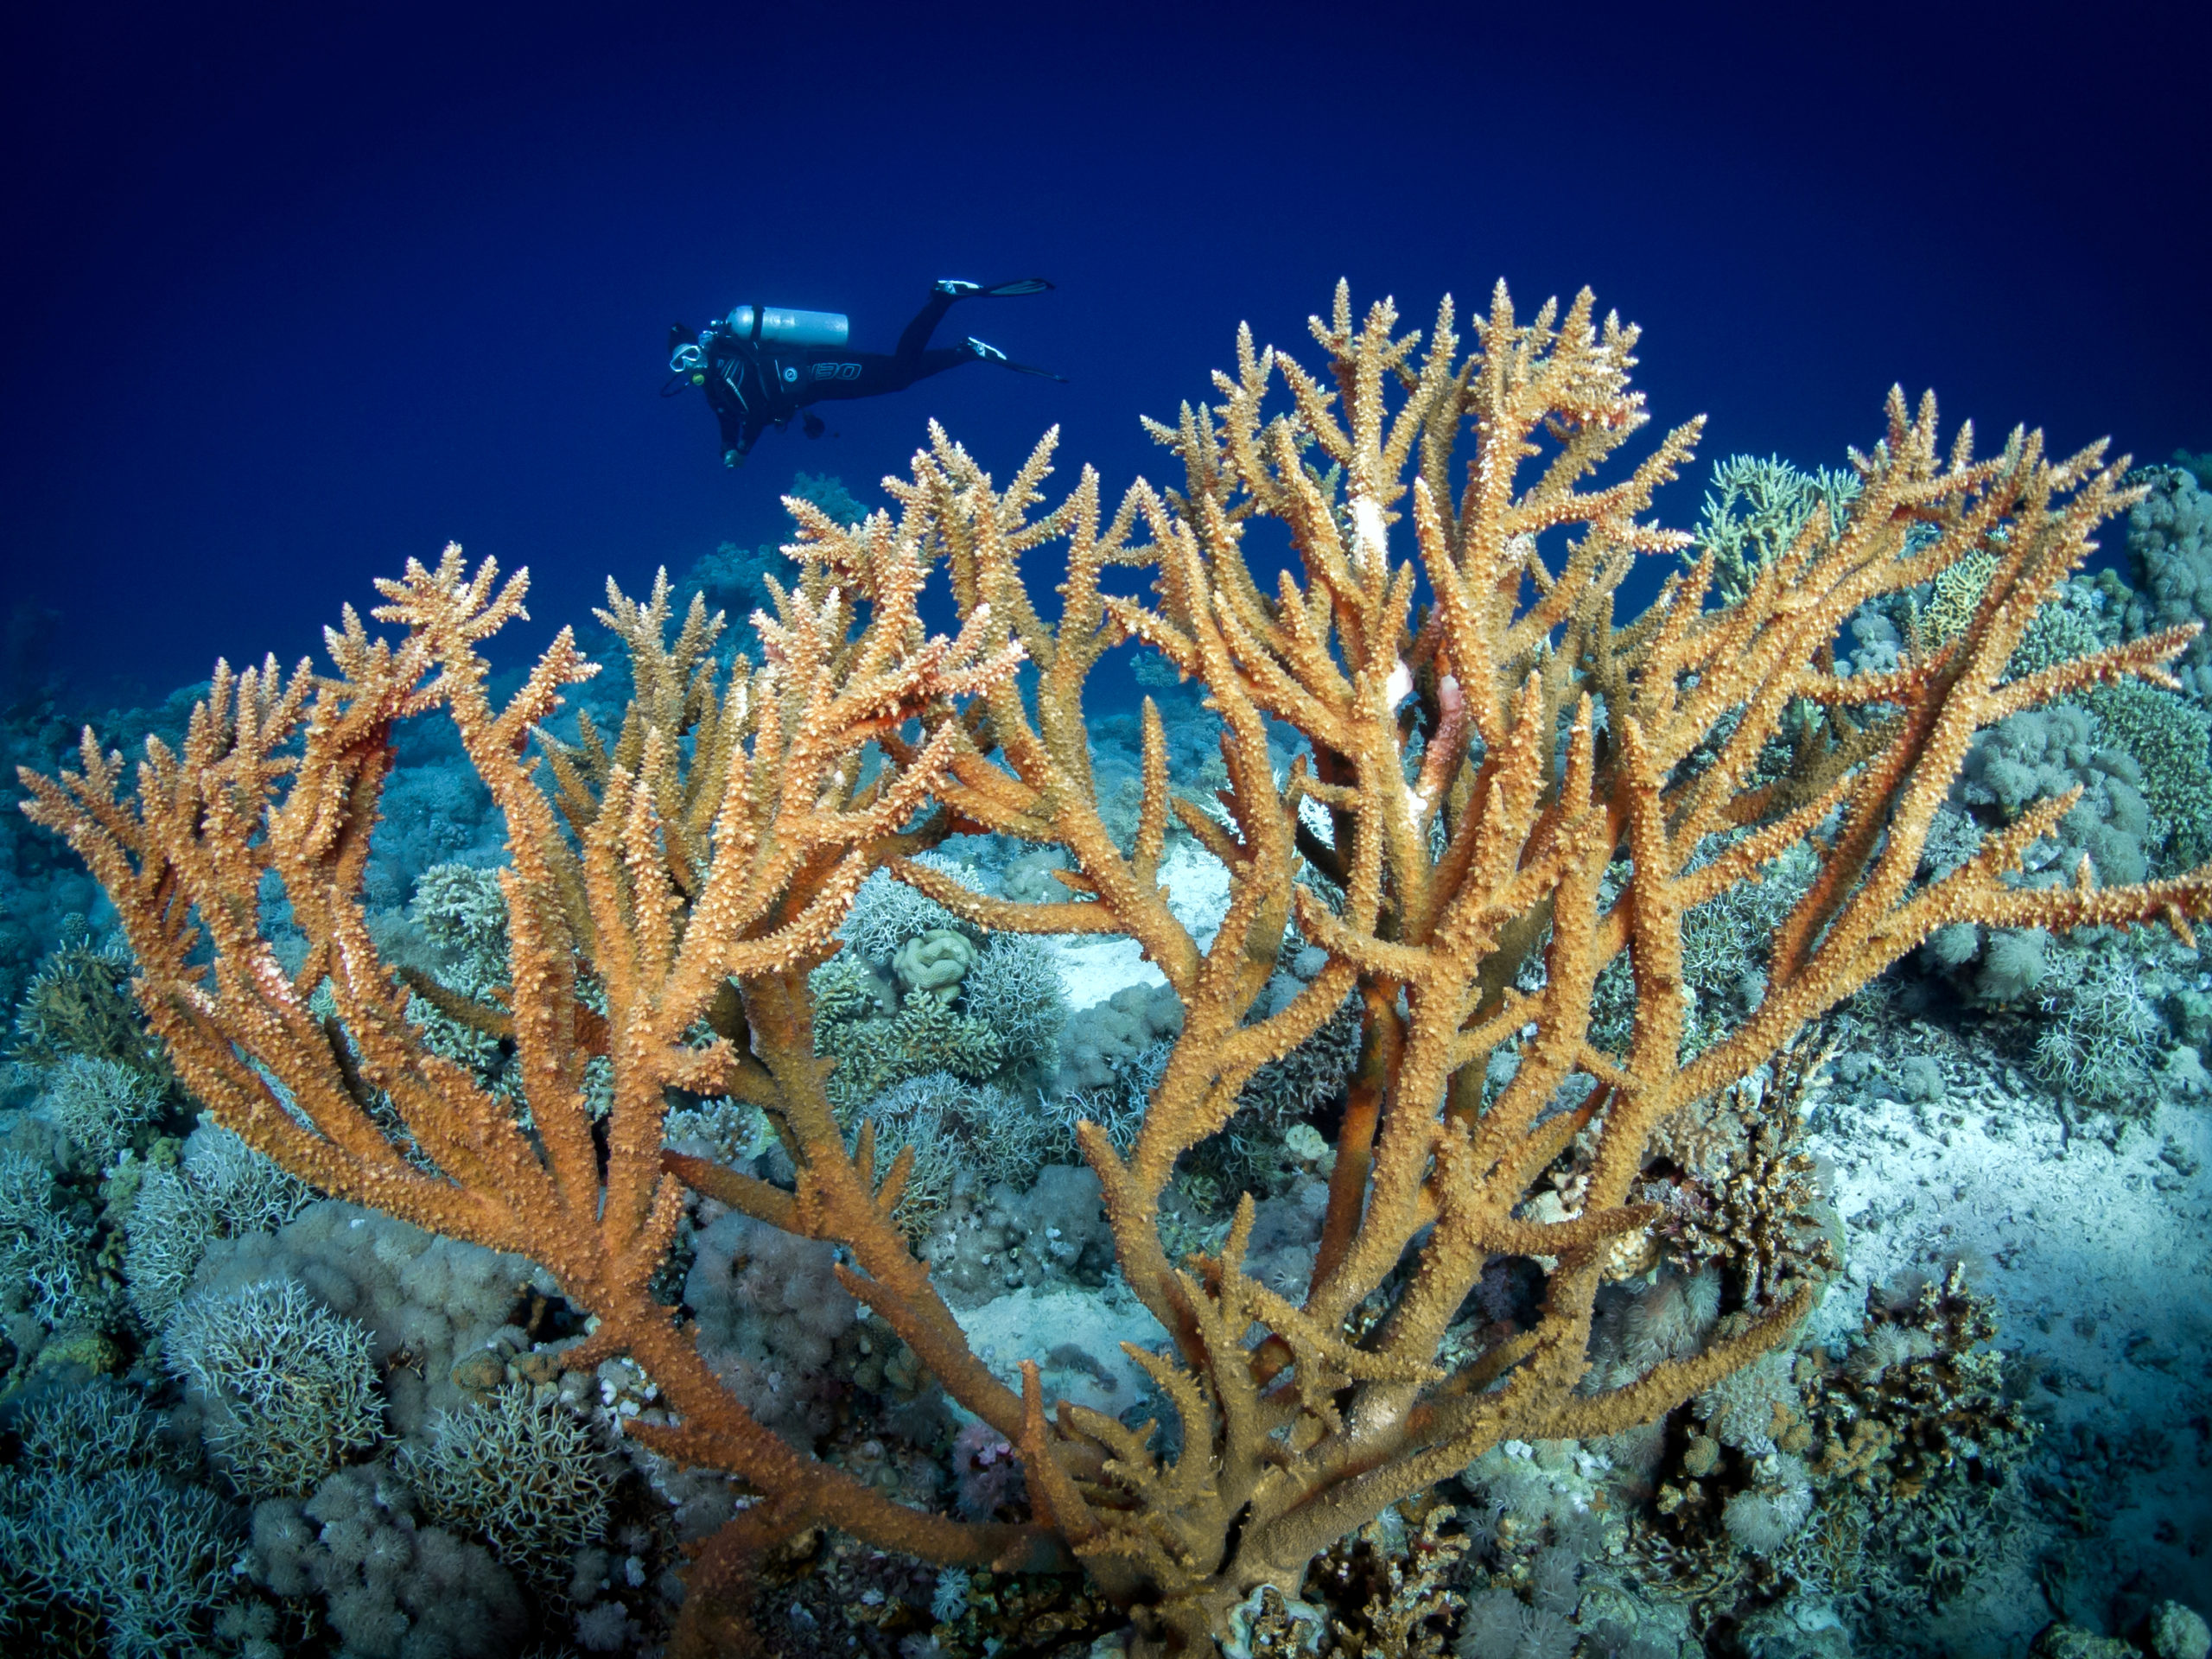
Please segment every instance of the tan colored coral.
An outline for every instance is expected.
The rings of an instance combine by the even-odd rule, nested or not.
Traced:
[[[1915,882],[1921,843],[1977,728],[2034,702],[2133,674],[2162,682],[2183,629],[1999,684],[2021,632],[2130,496],[2097,448],[2056,461],[2025,432],[1978,461],[1967,434],[1939,454],[1934,407],[1896,396],[1846,523],[1817,518],[1730,604],[1708,609],[1705,564],[1624,625],[1612,596],[1636,558],[1685,544],[1644,516],[1696,436],[1678,428],[1612,483],[1589,480],[1647,422],[1628,376],[1637,335],[1581,296],[1522,321],[1501,284],[1465,353],[1448,302],[1424,342],[1386,304],[1314,321],[1325,378],[1240,335],[1235,372],[1156,433],[1181,473],[1172,491],[1136,484],[1109,516],[1093,473],[1048,508],[1049,437],[1002,488],[942,432],[891,488],[896,508],[849,528],[799,503],[798,580],[760,622],[768,660],[719,681],[709,652],[716,623],[696,605],[670,647],[665,588],[605,613],[638,661],[638,694],[620,733],[555,746],[550,797],[524,756],[563,687],[592,671],[564,633],[504,709],[487,701],[480,639],[520,612],[520,588],[448,558],[384,588],[399,643],[372,642],[355,617],[331,638],[337,677],[220,671],[180,756],[150,745],[135,798],[88,736],[79,775],[30,779],[32,815],[67,836],[108,888],[139,957],[142,995],[182,1075],[226,1124],[324,1189],[544,1263],[601,1322],[592,1351],[635,1353],[678,1414],[656,1446],[743,1472],[766,1497],[702,1549],[683,1617],[691,1650],[742,1641],[740,1606],[765,1550],[819,1522],[939,1560],[1039,1566],[1072,1553],[1136,1619],[1147,1652],[1206,1653],[1230,1610],[1269,1586],[1293,1598],[1314,1554],[1503,1440],[1598,1435],[1654,1418],[1783,1338],[1808,1306],[1802,1287],[1701,1353],[1585,1396],[1592,1300],[1609,1256],[1653,1216],[1628,1198],[1656,1124],[1766,1067],[1797,1030],[1948,922],[2048,927],[2200,918],[2212,910],[2206,874],[2132,887],[2022,890],[2005,879],[2071,798],[2036,807],[1939,882]],[[1128,1154],[1086,1128],[1123,1271],[1173,1344],[1138,1357],[1185,1424],[1173,1460],[1116,1421],[1002,1387],[972,1354],[893,1219],[912,1159],[879,1173],[869,1135],[848,1155],[814,1052],[806,982],[861,880],[879,865],[985,927],[1132,937],[1183,1001],[1185,1024]],[[980,1529],[906,1510],[767,1435],[724,1393],[646,1292],[682,1204],[673,1175],[772,1224],[846,1247],[846,1280],[957,1399],[1020,1447],[1033,1521]],[[470,1016],[513,1039],[540,1144],[405,1022],[406,994],[372,950],[358,893],[393,725],[445,708],[509,826],[512,1004]],[[1217,1255],[1169,1259],[1159,1202],[1182,1154],[1224,1126],[1252,1072],[1313,1033],[1351,995],[1364,1021],[1311,1288],[1295,1306],[1243,1272],[1249,1200]],[[1223,723],[1223,787],[1204,805],[1173,793],[1160,715],[1145,708],[1139,823],[1126,851],[1101,817],[1085,728],[1085,683],[1104,652],[1133,639],[1201,684]],[[1683,1062],[1681,919],[1802,842],[1821,869],[1774,940],[1764,1000],[1741,1025]],[[1957,633],[1884,675],[1837,677],[1832,642],[1858,607],[1984,556],[1995,564]],[[660,1150],[669,1087],[760,1103],[793,1157],[795,1192]],[[912,857],[956,830],[994,830],[1065,850],[1067,899],[1029,906],[978,896]],[[1491,1252],[1554,1257],[1541,1321],[1447,1375],[1439,1345]],[[1227,914],[1205,944],[1173,912],[1159,878],[1171,816],[1228,870]],[[1625,1048],[1603,1051],[1589,1031],[1594,976],[1626,950],[1637,1006]],[[1287,1005],[1252,1020],[1292,918],[1328,963]],[[1532,1220],[1520,1207],[1576,1135],[1593,1154],[1572,1217]],[[257,931],[258,885],[274,873],[311,945],[290,975]],[[582,1100],[583,1060],[602,1053],[614,1077],[603,1172]],[[963,622],[957,640],[927,637],[915,599],[940,563]],[[1056,548],[1067,565],[1057,622],[1035,609],[1023,562]],[[1268,579],[1246,559],[1263,522],[1287,538],[1294,568]],[[385,1097],[435,1167],[411,1166],[368,1110]],[[1311,745],[1285,778],[1269,766],[1269,719]],[[1109,593],[1113,568],[1151,572],[1149,601]],[[1302,860],[1337,889],[1337,903],[1294,881]],[[1484,1081],[1501,1048],[1518,1067],[1493,1095]],[[307,1005],[327,982],[338,1013],[326,1024]]]

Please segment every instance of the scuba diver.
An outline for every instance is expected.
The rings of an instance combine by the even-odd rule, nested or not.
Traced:
[[[1033,276],[986,286],[952,278],[937,282],[927,302],[906,327],[891,355],[847,350],[848,319],[842,315],[743,304],[697,334],[680,323],[671,329],[671,379],[662,395],[673,397],[692,385],[702,387],[719,423],[725,466],[739,467],[767,427],[785,428],[797,416],[810,439],[822,435],[824,423],[806,406],[825,399],[849,399],[901,390],[920,379],[972,360],[990,363],[1021,373],[1064,382],[1065,377],[1011,360],[995,347],[970,336],[961,346],[929,346],[931,334],[953,304],[963,299],[1016,297],[1047,291],[1054,284]]]

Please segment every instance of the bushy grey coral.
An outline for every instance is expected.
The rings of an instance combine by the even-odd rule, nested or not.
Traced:
[[[457,1360],[517,1330],[507,1323],[530,1287],[550,1292],[552,1282],[525,1260],[430,1235],[402,1221],[332,1199],[310,1204],[276,1233],[257,1232],[213,1243],[195,1278],[194,1290],[225,1291],[270,1279],[295,1279],[330,1310],[356,1321],[369,1332],[371,1356],[382,1371],[391,1428],[404,1437],[420,1433],[431,1408],[458,1409],[474,1395],[451,1375]]]
[[[313,1198],[312,1189],[212,1120],[204,1120],[188,1139],[175,1166],[156,1166],[144,1173],[127,1215],[124,1267],[130,1303],[149,1328],[159,1329],[181,1300],[209,1245],[216,1239],[276,1230],[292,1219]]]
[[[408,915],[431,943],[465,959],[479,970],[505,965],[507,913],[499,869],[457,863],[443,863],[428,868],[417,880]]]
[[[105,1168],[158,1114],[163,1103],[163,1089],[144,1071],[114,1059],[73,1054],[64,1058],[47,1072],[41,1103],[46,1116],[66,1134],[77,1152],[95,1169]]]
[[[13,1148],[0,1149],[0,1309],[29,1312],[48,1328],[79,1324],[96,1328],[113,1313],[117,1300],[113,1287],[103,1276],[93,1256],[93,1232],[88,1220],[62,1205],[51,1166],[44,1160]]]
[[[161,1433],[161,1420],[137,1389],[110,1376],[96,1376],[85,1383],[35,1402],[25,1410],[17,1427],[22,1470],[89,1477],[132,1466],[181,1471],[184,1462],[175,1446]]]
[[[227,1293],[201,1293],[183,1302],[163,1332],[162,1358],[167,1370],[186,1384],[188,1402],[200,1413],[202,1436],[213,1459],[238,1491],[251,1498],[302,1492],[354,1455],[372,1448],[383,1438],[382,1405],[366,1331],[321,1306],[297,1282],[275,1280]]]
[[[976,931],[937,902],[885,871],[877,870],[862,883],[849,914],[837,931],[850,948],[874,963],[887,962],[905,942],[941,929],[973,934]],[[942,872],[969,888],[981,891],[982,882],[970,867],[943,854],[924,853],[914,861]]]
[[[212,1493],[176,1480],[177,1459],[159,1432],[158,1421],[134,1389],[111,1379],[99,1378],[27,1411],[22,1424],[22,1446],[14,1468],[0,1472],[0,1622],[4,1622],[9,1585],[18,1578],[38,1597],[68,1600],[99,1615],[108,1650],[121,1659],[144,1659],[194,1650],[211,1612],[232,1591],[227,1567],[235,1517]]]
[[[934,1071],[903,1080],[846,1114],[854,1138],[863,1120],[875,1123],[875,1168],[881,1173],[903,1149],[912,1147],[916,1158],[901,1208],[902,1217],[918,1226],[943,1205],[963,1171],[988,1185],[1008,1180],[1026,1187],[1049,1160],[1075,1156],[1074,1144],[1065,1126],[1035,1099],[992,1084],[970,1082],[947,1071]]]
[[[2152,1074],[2163,1056],[2168,1033],[2160,1011],[2144,986],[2141,968],[2126,952],[2117,949],[2086,950],[2069,944],[2049,951],[2050,966],[2041,982],[2040,1008],[2047,1017],[2037,1021],[2030,1067],[2038,1077],[2092,1107],[2142,1116],[2155,1108],[2158,1094]]]
[[[412,934],[387,919],[377,932],[378,944],[395,961],[427,975],[446,988],[480,1003],[497,1004],[505,999],[509,976],[506,907],[499,868],[448,861],[430,866],[417,878],[407,914]],[[495,1036],[455,1019],[418,994],[410,998],[407,1012],[432,1052],[469,1067],[482,1085],[505,1098],[516,1098],[510,1052]]]
[[[397,1463],[433,1521],[457,1533],[481,1537],[502,1562],[543,1582],[566,1575],[570,1555],[603,1533],[613,1475],[607,1459],[594,1443],[590,1431],[556,1400],[536,1402],[529,1384],[510,1384],[459,1412],[433,1413],[425,1440],[402,1446]]]
[[[1057,1062],[1059,1039],[1068,1019],[1068,1002],[1053,955],[1033,938],[1001,934],[991,937],[960,982],[963,1010],[996,1033],[1008,1065],[1025,1075],[1050,1070]]]

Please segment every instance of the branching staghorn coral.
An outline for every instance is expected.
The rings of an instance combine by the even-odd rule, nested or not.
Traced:
[[[1580,1395],[1599,1281],[1656,1214],[1630,1198],[1649,1137],[1669,1114],[1758,1072],[1802,1027],[1943,925],[2187,925],[2212,912],[2212,873],[2131,887],[2014,887],[2005,878],[2074,798],[2033,805],[1940,880],[1918,880],[1922,843],[1977,728],[2041,701],[2134,675],[2162,684],[2185,627],[1999,683],[2027,623],[2132,496],[2097,448],[2055,461],[2024,432],[1981,461],[1896,394],[1845,521],[1816,512],[1729,602],[1709,608],[1709,558],[1618,625],[1613,593],[1637,557],[1686,545],[1643,517],[1690,453],[1695,425],[1670,432],[1618,482],[1582,487],[1648,421],[1627,377],[1637,334],[1581,296],[1520,322],[1501,284],[1465,357],[1448,302],[1424,346],[1386,304],[1314,321],[1326,382],[1243,335],[1218,397],[1154,430],[1183,469],[1179,490],[1135,485],[1109,518],[1094,473],[1048,508],[1049,435],[1002,489],[941,431],[890,491],[897,508],[849,524],[797,501],[798,581],[756,620],[766,660],[717,676],[702,605],[669,645],[666,588],[602,613],[632,653],[638,691],[620,734],[542,744],[556,782],[542,790],[524,755],[565,686],[593,671],[564,632],[505,709],[487,701],[480,640],[520,613],[521,585],[447,559],[383,587],[400,642],[372,641],[354,615],[329,636],[337,676],[220,670],[180,755],[150,744],[133,799],[88,734],[79,774],[28,779],[32,816],[67,836],[108,888],[141,964],[140,994],[183,1079],[228,1126],[321,1188],[544,1265],[600,1323],[583,1360],[624,1350],[650,1370],[677,1421],[633,1431],[661,1452],[742,1472],[766,1497],[700,1552],[683,1618],[690,1650],[744,1645],[742,1605],[764,1548],[818,1522],[942,1562],[1017,1569],[1080,1560],[1156,1653],[1208,1654],[1234,1609],[1269,1587],[1293,1600],[1315,1554],[1500,1442],[1597,1436],[1652,1419],[1758,1358],[1802,1317],[1811,1292],[1783,1273],[1732,1334],[1599,1393]],[[973,1354],[894,1219],[912,1156],[879,1171],[872,1132],[849,1149],[831,1110],[807,986],[861,879],[879,867],[982,928],[1134,938],[1185,1009],[1133,1142],[1082,1127],[1127,1281],[1173,1338],[1166,1355],[1134,1354],[1183,1421],[1177,1456],[1116,1420],[1001,1385]],[[1031,1520],[971,1525],[905,1509],[771,1435],[728,1396],[647,1289],[682,1207],[679,1179],[769,1225],[842,1247],[841,1278],[1023,1462]],[[512,987],[505,1004],[441,1007],[512,1041],[539,1142],[404,1020],[407,992],[374,957],[359,891],[393,724],[444,707],[507,821]],[[1363,1023],[1311,1287],[1296,1306],[1243,1273],[1249,1197],[1217,1255],[1168,1258],[1159,1202],[1180,1155],[1223,1128],[1247,1081],[1332,1017],[1353,996]],[[1134,639],[1202,684],[1222,722],[1224,788],[1204,805],[1173,794],[1161,720],[1147,704],[1136,834],[1109,834],[1093,787],[1083,697],[1103,653]],[[1802,844],[1819,869],[1778,926],[1755,1007],[1684,1059],[1683,918]],[[1859,607],[1982,556],[1995,561],[1970,616],[1885,673],[1837,677],[1833,642]],[[759,1104],[798,1169],[792,1191],[660,1147],[667,1089]],[[1066,899],[1020,905],[976,893],[918,856],[954,831],[995,831],[1065,852]],[[1445,1332],[1494,1253],[1553,1260],[1540,1321],[1451,1372],[1437,1363]],[[1228,872],[1227,912],[1204,946],[1171,909],[1160,874],[1171,816]],[[1546,1222],[1517,1212],[1575,1135],[1593,1151],[1578,1210]],[[264,873],[281,880],[311,948],[289,976],[255,928]],[[1625,1043],[1604,1047],[1589,1027],[1594,976],[1626,952],[1636,996]],[[1292,920],[1328,960],[1299,993],[1254,1019]],[[1067,559],[1056,625],[1033,605],[1020,561],[1057,543]],[[915,598],[941,562],[963,623],[957,640],[926,636]],[[1265,589],[1243,547],[1263,521],[1287,533],[1294,564]],[[612,1063],[604,1169],[594,1155],[582,1068]],[[1268,760],[1270,717],[1302,733],[1309,750],[1280,779]],[[370,1110],[387,1099],[432,1167],[409,1161]],[[1154,573],[1149,603],[1101,587],[1117,567]],[[1336,906],[1294,880],[1301,857],[1342,894]]]

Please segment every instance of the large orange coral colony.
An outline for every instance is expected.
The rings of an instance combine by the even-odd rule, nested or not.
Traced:
[[[564,631],[504,709],[488,700],[480,641],[521,613],[524,582],[446,557],[380,586],[399,643],[372,640],[353,613],[328,637],[335,672],[219,670],[179,754],[149,741],[134,797],[87,733],[79,774],[27,778],[31,816],[67,836],[108,890],[139,962],[139,995],[183,1077],[224,1124],[325,1191],[543,1264],[599,1323],[584,1357],[626,1351],[651,1370],[677,1421],[638,1435],[674,1455],[741,1472],[765,1497],[695,1563],[683,1631],[694,1651],[739,1644],[748,1562],[781,1531],[821,1522],[941,1562],[1083,1566],[1135,1616],[1147,1652],[1201,1654],[1257,1588],[1293,1593],[1318,1550],[1503,1440],[1597,1435],[1654,1418],[1783,1337],[1811,1295],[1785,1282],[1741,1332],[1613,1390],[1578,1394],[1600,1276],[1649,1217],[1627,1198],[1656,1124],[1766,1065],[1796,1032],[1943,925],[2187,924],[2212,912],[2212,871],[2141,886],[2023,889],[2005,879],[2072,798],[2034,807],[1940,880],[1916,879],[1923,839],[1978,727],[2058,694],[2133,675],[2163,683],[2182,629],[2007,681],[2013,646],[2128,492],[2098,448],[2056,461],[2026,433],[1981,461],[1895,394],[1847,523],[1816,518],[1729,604],[1710,607],[1708,561],[1621,626],[1612,594],[1636,556],[1687,544],[1639,518],[1690,452],[1695,424],[1669,433],[1618,482],[1580,488],[1648,419],[1627,378],[1636,335],[1582,296],[1518,323],[1502,284],[1464,358],[1448,302],[1423,346],[1387,304],[1313,322],[1332,383],[1239,335],[1236,372],[1157,435],[1184,468],[1179,492],[1135,485],[1107,522],[1094,473],[1046,511],[1049,436],[1003,490],[939,431],[882,512],[849,528],[798,501],[798,582],[760,620],[766,661],[716,674],[712,620],[696,603],[671,645],[665,589],[602,612],[633,655],[637,691],[619,737],[531,748],[565,687],[594,671]],[[893,1216],[912,1154],[879,1171],[868,1132],[849,1154],[825,1095],[806,983],[861,880],[879,865],[988,928],[1133,937],[1182,999],[1185,1023],[1128,1155],[1085,1128],[1127,1281],[1173,1338],[1170,1353],[1137,1355],[1184,1421],[1173,1461],[1119,1421],[1002,1386],[971,1352]],[[845,1275],[958,1401],[1020,1446],[1033,1520],[976,1526],[906,1509],[766,1433],[720,1386],[647,1284],[673,1236],[686,1183],[778,1227],[846,1247]],[[447,1008],[513,1039],[535,1136],[404,1018],[410,990],[373,950],[359,888],[396,723],[442,707],[505,818],[512,1005]],[[1316,1031],[1351,994],[1364,1019],[1311,1289],[1295,1306],[1240,1271],[1249,1198],[1218,1255],[1167,1258],[1157,1206],[1179,1155],[1223,1125],[1253,1071]],[[1103,652],[1134,639],[1202,683],[1222,721],[1228,786],[1204,807],[1173,794],[1160,718],[1145,708],[1141,823],[1126,849],[1102,823],[1084,731],[1084,684]],[[1802,843],[1821,872],[1775,938],[1763,1001],[1741,1025],[1683,1063],[1682,920]],[[1980,553],[1997,562],[1968,623],[1886,674],[1838,677],[1831,646],[1853,612]],[[765,1108],[798,1170],[795,1192],[662,1150],[671,1086]],[[952,832],[987,830],[1066,850],[1065,900],[1023,906],[976,895],[912,857]],[[1541,1322],[1452,1370],[1439,1361],[1446,1330],[1495,1251],[1554,1260]],[[1159,879],[1171,813],[1229,873],[1227,914],[1203,947],[1170,907]],[[1543,1221],[1520,1213],[1539,1177],[1578,1135],[1595,1154],[1578,1213]],[[1328,964],[1287,1006],[1251,1017],[1293,917]],[[1628,950],[1637,1008],[1624,1052],[1592,1039],[1592,980]],[[257,893],[273,874],[310,947],[289,973],[259,930]],[[1067,560],[1057,626],[1032,606],[1021,560],[1057,542]],[[1295,568],[1263,591],[1243,549],[1259,520],[1286,531]],[[963,623],[957,639],[926,635],[917,598],[942,563]],[[582,1090],[589,1056],[612,1063],[603,1162]],[[1268,717],[1311,745],[1285,778],[1269,768]],[[1109,566],[1153,569],[1153,603],[1102,592]],[[1499,1049],[1519,1061],[1502,1090],[1484,1085]]]

